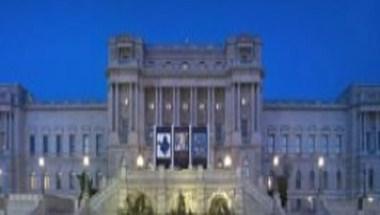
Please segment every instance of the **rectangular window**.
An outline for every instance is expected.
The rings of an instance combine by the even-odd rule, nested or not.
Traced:
[[[35,154],[35,137],[34,135],[30,135],[29,138],[29,152],[30,156],[34,156]]]
[[[75,185],[74,184],[76,177],[74,172],[70,172],[69,175],[69,189],[71,190],[75,189]]]
[[[69,154],[70,156],[74,156],[75,152],[75,136],[74,134],[70,134],[69,137]]]
[[[47,155],[49,152],[49,146],[48,139],[48,135],[43,135],[43,155]]]
[[[242,140],[243,144],[247,144],[249,143],[249,139],[248,124],[248,120],[246,119],[241,119],[241,132]]]
[[[338,134],[337,137],[337,141],[336,145],[337,144],[336,148],[336,152],[337,154],[341,154],[342,152],[343,144],[343,140],[342,135]]]
[[[270,134],[268,137],[267,150],[268,153],[272,153],[274,152],[275,142],[275,136],[274,134]]]
[[[82,153],[85,155],[88,155],[90,150],[89,141],[89,136],[88,134],[84,134],[83,137],[82,149]]]
[[[102,134],[96,134],[96,156],[100,156],[102,151],[103,138]]]
[[[323,134],[319,145],[319,150],[317,150],[321,153],[327,153],[328,149],[328,136],[329,135],[325,134],[324,135]]]
[[[301,153],[302,137],[301,135],[296,135],[295,147],[294,152],[297,153]]]
[[[367,152],[370,152],[371,150],[371,134],[370,132],[366,132],[366,134],[365,139],[366,137],[365,142],[366,143],[365,146],[367,150]]]
[[[223,128],[222,124],[217,123],[215,126],[215,134],[216,144],[222,144],[224,143]]]
[[[61,135],[56,135],[56,156],[60,156],[61,154]]]
[[[316,136],[314,134],[310,134],[312,135],[309,135],[307,148],[307,152],[310,153],[315,153],[315,148]]]
[[[282,136],[281,147],[280,152],[285,153],[287,153],[288,147],[288,136],[289,135],[285,134],[283,135]]]

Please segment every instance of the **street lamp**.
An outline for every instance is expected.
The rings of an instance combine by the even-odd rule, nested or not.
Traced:
[[[232,160],[230,155],[226,155],[224,158],[224,159],[223,163],[225,168],[230,168],[232,165]]]
[[[45,161],[44,157],[39,157],[38,161],[38,165],[41,169],[41,174],[42,172],[41,179],[41,193],[44,194],[45,194]]]
[[[272,165],[273,163],[273,167],[275,167],[279,166],[280,160],[278,155],[275,155],[273,158]]]
[[[140,153],[137,157],[136,162],[137,167],[141,169],[142,168],[144,167],[144,159],[142,155]]]

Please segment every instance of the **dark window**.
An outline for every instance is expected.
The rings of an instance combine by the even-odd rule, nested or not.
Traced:
[[[30,135],[29,140],[29,151],[31,156],[34,156],[35,154],[35,137],[34,135]]]
[[[373,169],[369,169],[368,182],[368,186],[370,190],[373,190],[374,186],[374,171]]]
[[[46,155],[49,153],[48,140],[48,135],[43,135],[43,154]]]
[[[244,144],[248,144],[249,143],[249,139],[248,124],[248,120],[246,119],[242,119],[241,122],[241,133],[242,139]]]
[[[69,137],[69,155],[72,156],[74,155],[75,151],[75,136],[74,134],[70,134]]]
[[[296,184],[295,185],[297,186],[295,186],[297,190],[301,189],[302,184],[301,180],[302,182],[302,176],[300,171],[298,170],[296,173]]]
[[[56,135],[56,156],[60,156],[61,154],[61,135]]]
[[[71,171],[69,174],[69,189],[72,190],[75,188],[74,183],[76,177],[74,172]]]
[[[88,155],[90,150],[89,136],[88,134],[84,134],[83,137],[82,149],[82,153],[85,155]]]
[[[323,173],[323,187],[324,189],[328,189],[329,188],[328,185],[329,184],[328,177],[328,173],[329,172],[325,171]]]
[[[312,169],[312,171],[310,171],[309,175],[309,179],[310,189],[315,189],[315,173]]]
[[[338,169],[336,177],[336,185],[338,190],[340,190],[342,187],[342,178],[341,173]]]
[[[57,190],[61,190],[62,186],[61,185],[61,173],[57,173],[56,176],[56,188]]]
[[[96,134],[96,156],[100,156],[102,150],[102,146],[103,138],[102,134]]]
[[[223,135],[223,129],[222,124],[216,124],[215,127],[215,133],[216,143],[219,144],[223,144],[224,140]]]

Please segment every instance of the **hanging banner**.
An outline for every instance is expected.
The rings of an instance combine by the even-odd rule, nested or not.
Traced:
[[[195,167],[201,165],[205,168],[207,168],[208,148],[208,141],[207,128],[205,127],[195,127],[193,128],[192,129],[192,139],[191,146],[192,166]]]
[[[189,164],[189,128],[187,127],[176,127],[174,130],[174,166],[177,168],[183,169],[188,168]]]
[[[171,127],[157,127],[156,130],[156,165],[158,166],[162,165],[168,168],[170,167],[172,154],[172,144],[171,131]]]

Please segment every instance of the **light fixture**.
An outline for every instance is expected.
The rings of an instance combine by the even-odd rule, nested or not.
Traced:
[[[230,155],[226,155],[224,158],[224,162],[223,160],[224,166],[226,168],[230,168],[232,165],[232,160]]]
[[[308,196],[307,199],[307,200],[311,205],[313,202],[313,197],[312,196]]]
[[[323,168],[325,164],[325,161],[323,156],[320,156],[318,159],[318,166],[319,168]]]
[[[185,61],[182,65],[182,69],[184,70],[188,70],[189,68],[189,64],[186,62]]]
[[[247,103],[247,102],[246,98],[243,97],[241,100],[241,103],[244,107]]]
[[[166,103],[165,107],[167,110],[171,110],[172,107],[171,103]]]
[[[38,165],[41,167],[44,167],[45,166],[45,162],[44,157],[39,157],[38,161]]]
[[[88,157],[87,155],[83,157],[83,164],[86,168],[87,167],[90,165],[90,160],[89,155]]]
[[[2,169],[1,168],[0,171],[0,177],[3,173]]]
[[[278,155],[276,155],[273,157],[273,161],[271,162],[273,162],[273,166],[276,167],[279,165],[280,160]]]
[[[128,106],[129,102],[128,98],[126,97],[124,101],[125,106]]]
[[[149,109],[152,110],[154,110],[155,106],[153,102],[152,101],[149,105]]]
[[[206,109],[205,108],[205,104],[204,103],[200,103],[199,105],[199,109],[202,110]]]
[[[187,104],[186,102],[182,104],[182,109],[186,111],[187,111],[189,107],[188,102]]]
[[[367,199],[369,203],[372,203],[374,200],[375,199],[371,196],[370,195]]]
[[[272,188],[272,177],[268,177],[267,185],[269,190],[273,189]]]
[[[220,103],[216,103],[215,108],[217,109],[215,110],[220,110],[221,108],[221,104]]]
[[[144,165],[144,159],[142,155],[140,153],[137,157],[136,162],[136,164],[138,168],[142,168]]]

